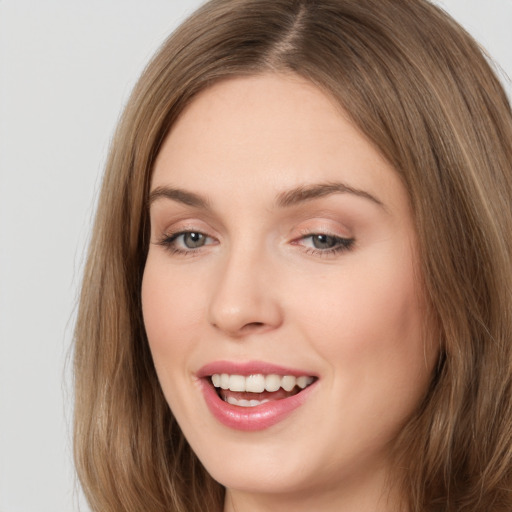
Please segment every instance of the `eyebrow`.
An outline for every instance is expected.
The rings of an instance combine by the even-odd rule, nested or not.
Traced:
[[[279,193],[276,200],[276,205],[281,208],[286,208],[319,198],[334,194],[341,194],[346,193],[367,199],[385,209],[384,204],[375,196],[363,190],[355,188],[341,182],[330,182],[326,183],[322,183],[299,186],[290,190]],[[181,189],[164,186],[159,186],[152,191],[149,196],[148,205],[150,206],[157,200],[163,198],[169,199],[192,207],[204,209],[211,209],[209,201],[204,197],[195,193]]]
[[[375,196],[363,190],[355,188],[341,182],[330,182],[326,183],[322,183],[300,186],[285,192],[279,193],[277,200],[277,205],[284,208],[333,194],[346,193],[355,195],[369,200],[385,209],[384,204]]]
[[[156,188],[150,193],[148,201],[148,206],[150,206],[157,200],[163,198],[169,199],[193,207],[205,209],[210,209],[209,201],[201,196],[192,192],[181,189],[163,186],[161,186]]]

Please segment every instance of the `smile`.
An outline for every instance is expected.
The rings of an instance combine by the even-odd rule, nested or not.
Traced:
[[[256,407],[272,400],[280,400],[294,395],[311,384],[315,378],[308,376],[304,376],[296,377],[292,375],[288,375],[282,376],[275,374],[266,375],[262,374],[255,374],[247,376],[239,375],[231,375],[225,373],[221,374],[215,374],[211,376],[212,383],[217,390],[220,397],[229,404],[241,407]]]
[[[216,419],[229,428],[246,431],[263,430],[283,420],[296,409],[305,403],[312,389],[316,387],[317,377],[292,370],[288,370],[268,364],[249,363],[243,365],[228,363],[215,363],[204,368],[199,373],[203,395],[210,411]]]

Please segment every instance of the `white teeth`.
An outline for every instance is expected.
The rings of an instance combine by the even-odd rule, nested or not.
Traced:
[[[281,386],[281,377],[277,375],[271,374],[273,375],[267,375],[265,379],[265,387],[266,391],[273,392],[277,391]]]
[[[255,374],[247,376],[223,374],[215,374],[211,376],[212,383],[215,387],[236,392],[244,392],[261,393],[265,391],[274,392],[281,388],[288,392],[292,391],[295,386],[303,389],[313,382],[313,377],[305,376],[296,377],[290,375],[280,376],[276,374],[265,375],[261,374]]]
[[[238,375],[230,375],[229,380],[229,390],[237,392],[245,392],[246,390],[245,379],[246,381],[245,377]]]
[[[281,385],[285,391],[289,392],[290,391],[295,387],[297,379],[295,377],[291,376],[283,376],[281,380]]]
[[[302,389],[303,389],[312,383],[313,379],[310,377],[302,376],[297,379],[297,385]]]
[[[230,382],[229,375],[227,374],[221,374],[220,377],[220,387],[223,389],[229,389],[229,380]]]
[[[259,374],[255,374],[257,375],[252,375],[248,376],[245,380],[245,391],[256,393],[260,393],[265,391],[265,376]]]
[[[265,399],[261,401],[257,400],[249,400],[241,399],[239,400],[233,397],[227,397],[226,401],[230,404],[243,407],[255,407],[259,405],[263,404],[269,401]]]

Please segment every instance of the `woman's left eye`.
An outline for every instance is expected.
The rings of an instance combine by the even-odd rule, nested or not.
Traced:
[[[355,241],[353,238],[345,238],[323,233],[312,233],[314,234],[309,234],[298,239],[297,244],[304,246],[309,252],[316,253],[334,253],[342,251],[349,250]]]

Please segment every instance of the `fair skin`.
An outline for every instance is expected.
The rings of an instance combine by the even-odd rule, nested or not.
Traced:
[[[373,512],[396,511],[396,496],[389,492],[390,445],[425,394],[437,352],[422,338],[425,307],[418,284],[415,233],[407,194],[395,171],[353,125],[331,99],[313,85],[293,75],[267,74],[226,80],[200,93],[176,122],[158,154],[151,185],[151,241],[143,279],[142,296],[144,319],[153,359],[164,394],[190,445],[211,475],[227,488],[225,511],[302,511]],[[308,377],[306,389],[297,394],[301,403],[271,421],[261,419],[277,402],[301,390],[254,393],[214,389],[209,373],[221,372],[226,364],[226,373],[256,373],[267,364],[287,368],[280,373]],[[248,407],[226,404],[227,397],[271,400]]]

